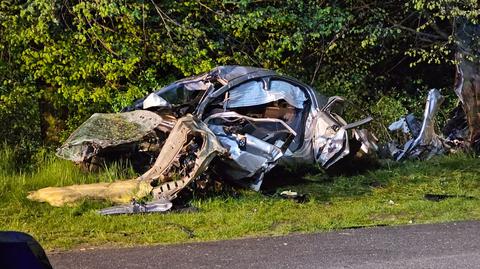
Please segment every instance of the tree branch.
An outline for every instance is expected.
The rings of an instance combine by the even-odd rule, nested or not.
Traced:
[[[444,40],[448,39],[448,35],[447,38],[444,38],[444,37],[440,35],[436,35],[422,32],[420,32],[415,29],[411,28],[398,24],[393,24],[393,28],[394,27],[413,33],[416,34],[416,35],[425,37],[429,39],[438,40]]]

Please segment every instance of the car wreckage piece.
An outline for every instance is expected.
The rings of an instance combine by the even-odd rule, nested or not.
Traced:
[[[129,127],[107,128],[97,140],[96,128],[87,129],[89,120],[77,129],[59,150],[57,156],[79,163],[89,163],[95,158],[102,160],[118,156],[132,157],[146,155],[151,157],[147,165],[151,168],[135,180],[150,183],[155,205],[138,205],[137,201],[130,205],[104,211],[105,214],[144,212],[149,212],[149,208],[162,209],[169,208],[168,202],[158,204],[158,200],[171,201],[180,191],[200,178],[216,177],[229,182],[259,190],[265,174],[279,163],[319,163],[325,168],[329,168],[347,155],[356,153],[350,151],[349,140],[357,140],[361,145],[360,150],[370,153],[377,148],[367,130],[357,128],[373,120],[370,116],[353,123],[348,123],[334,111],[346,101],[340,97],[327,98],[318,94],[309,86],[287,76],[280,75],[273,71],[259,68],[236,66],[220,66],[205,74],[177,81],[137,101],[117,114],[101,114],[118,120],[101,124],[122,126],[129,122],[129,113],[146,113],[150,120],[134,120],[135,124],[140,125],[138,133],[124,132],[122,139],[117,139],[115,133]]]
[[[413,137],[406,142],[402,148],[397,147],[395,143],[390,143],[388,146],[392,157],[398,161],[403,159],[412,158],[428,159],[435,155],[442,154],[445,150],[443,141],[435,132],[435,118],[440,106],[444,100],[444,98],[436,88],[429,91],[425,107],[423,120],[421,124],[412,113],[391,124],[388,128],[391,131],[401,130],[404,133],[409,134]]]
[[[127,158],[133,161],[140,159],[155,157],[158,155],[158,151],[176,122],[176,117],[162,113],[156,113],[146,110],[137,110],[125,113],[113,113],[109,114],[99,113],[95,113],[76,130],[70,136],[67,140],[61,147],[57,149],[56,155],[61,158],[69,160],[81,164],[87,168],[91,168],[91,165],[101,165],[110,158],[117,159],[122,157]]]

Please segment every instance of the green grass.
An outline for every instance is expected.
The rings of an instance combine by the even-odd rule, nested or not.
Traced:
[[[30,201],[25,197],[29,191],[44,187],[113,180],[117,178],[126,178],[134,176],[132,171],[119,165],[99,174],[84,174],[69,162],[49,157],[34,172],[13,172],[12,152],[4,148],[0,153],[0,230],[17,230],[33,234],[47,250],[63,250],[75,248],[100,246],[104,247],[187,242],[238,238],[245,237],[280,235],[299,232],[313,232],[357,226],[389,225],[415,223],[426,223],[473,219],[480,219],[480,161],[468,155],[457,155],[445,156],[422,162],[388,163],[381,169],[357,176],[329,178],[322,174],[308,175],[302,184],[281,188],[308,194],[310,198],[308,202],[301,204],[248,191],[242,191],[239,197],[222,196],[206,199],[194,199],[192,204],[201,210],[195,213],[174,213],[124,216],[101,216],[95,211],[110,204],[103,202],[86,201],[73,207],[56,208],[45,204]],[[427,193],[459,195],[439,202],[426,201],[423,197]],[[463,195],[476,197],[469,200]]]

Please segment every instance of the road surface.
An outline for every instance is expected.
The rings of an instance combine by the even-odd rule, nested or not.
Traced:
[[[161,246],[115,249],[102,249],[48,254],[50,261],[55,269],[70,268],[100,268],[104,269],[117,268],[166,268],[170,269],[177,268],[437,268],[480,268],[480,222],[469,221],[440,224],[413,225],[390,227],[351,229],[313,234],[236,240]]]

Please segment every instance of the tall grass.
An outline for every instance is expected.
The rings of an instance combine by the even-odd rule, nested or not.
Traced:
[[[60,159],[55,156],[51,153],[42,154],[41,156],[36,158],[38,162],[33,165],[33,169],[27,170],[16,169],[15,157],[15,153],[10,147],[3,145],[0,149],[0,197],[15,195],[26,195],[27,192],[41,188],[53,186],[64,186],[76,184],[84,184],[100,182],[111,182],[115,180],[127,179],[135,177],[135,173],[129,164],[125,162],[114,163],[106,167],[103,171],[96,173],[85,173],[72,162]]]
[[[15,155],[13,149],[5,144],[0,145],[0,175],[6,175],[14,172],[15,170]]]

